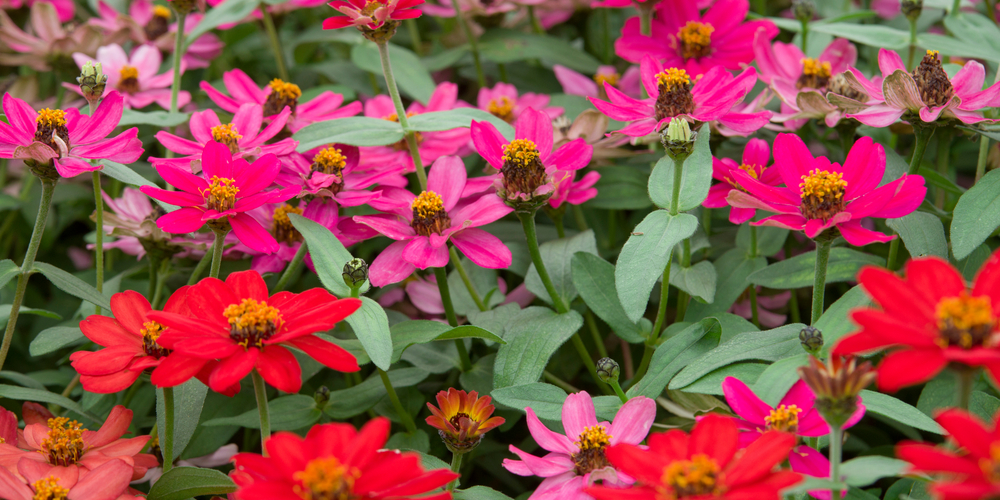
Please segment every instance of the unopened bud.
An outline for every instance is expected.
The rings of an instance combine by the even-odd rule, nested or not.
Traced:
[[[810,354],[817,355],[819,351],[824,345],[824,340],[822,332],[818,329],[811,326],[807,326],[800,331],[799,339],[803,348]]]
[[[808,0],[793,0],[792,5],[792,11],[795,18],[803,23],[807,23],[811,21],[815,15],[816,9],[812,1]]]
[[[605,357],[598,360],[596,367],[597,373],[600,379],[604,382],[610,384],[618,381],[620,373],[620,367],[618,363],[609,357]]]
[[[921,16],[923,5],[923,0],[902,0],[900,4],[901,10],[905,17],[912,22],[914,22]]]
[[[317,407],[322,409],[326,406],[329,401],[330,397],[330,391],[326,386],[322,386],[316,390],[313,396]]]
[[[83,95],[91,105],[96,104],[101,98],[105,90],[108,77],[102,71],[102,67],[101,63],[95,63],[88,61],[83,67],[80,75],[77,79],[81,91]]]
[[[179,16],[183,16],[188,14],[194,11],[198,4],[197,0],[169,0],[169,2]]]
[[[687,120],[682,118],[672,118],[667,127],[661,134],[661,141],[669,156],[676,161],[684,160],[693,152],[694,146],[694,140],[697,133],[692,131]]]
[[[363,259],[355,258],[345,264],[342,275],[345,283],[347,286],[353,289],[359,289],[368,279],[368,265]]]
[[[798,368],[799,376],[809,387],[815,395],[814,405],[826,422],[832,427],[842,427],[858,409],[859,393],[875,380],[877,374],[869,361],[859,363],[857,358],[851,356],[845,357],[832,354],[826,363],[810,355],[808,365]]]

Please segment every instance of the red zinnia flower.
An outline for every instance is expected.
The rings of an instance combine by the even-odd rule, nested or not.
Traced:
[[[942,500],[974,500],[1000,497],[1000,431],[995,420],[989,427],[977,417],[962,410],[950,409],[937,415],[936,420],[948,433],[961,450],[956,453],[953,448],[937,447],[924,443],[906,442],[897,445],[896,453],[899,458],[912,463],[910,473],[946,473],[948,478],[932,482],[930,491]]]
[[[327,18],[323,24],[323,29],[336,29],[350,26],[363,27],[373,30],[380,28],[388,21],[398,21],[420,17],[422,11],[413,8],[424,3],[424,0],[333,0],[327,4],[344,15]]]
[[[324,289],[316,288],[297,294],[285,291],[268,296],[267,286],[260,274],[253,270],[231,273],[225,282],[215,278],[207,278],[187,290],[187,303],[190,309],[190,315],[154,311],[148,314],[151,319],[170,328],[157,340],[161,346],[198,358],[220,360],[209,375],[209,386],[218,393],[237,383],[255,369],[268,383],[284,392],[297,393],[301,387],[301,369],[295,357],[285,346],[299,349],[326,366],[342,372],[351,372],[360,370],[355,357],[340,347],[312,335],[330,329],[361,306],[361,301],[353,298],[338,299]],[[157,386],[175,386],[187,380],[194,374],[164,370],[153,373],[151,380]]]
[[[738,426],[731,419],[711,413],[695,424],[690,435],[680,430],[650,435],[648,450],[635,445],[621,444],[608,448],[606,454],[612,465],[637,480],[637,486],[629,490],[615,489],[597,486],[587,488],[586,492],[599,500],[654,500],[696,498],[700,500],[748,498],[763,499],[778,499],[782,489],[795,484],[802,478],[800,474],[784,470],[774,471],[775,466],[786,460],[797,440],[794,435],[778,431],[768,431],[744,449],[740,451]]]
[[[859,274],[859,282],[878,304],[880,309],[867,308],[854,311],[851,318],[861,326],[861,330],[842,339],[834,348],[833,354],[855,353],[889,348],[890,352],[877,368],[879,389],[891,391],[930,380],[950,363],[986,368],[995,380],[1000,380],[1000,351],[997,347],[998,317],[1000,313],[1000,253],[994,253],[978,273],[970,291],[961,274],[944,260],[932,257],[910,260],[905,267],[906,277],[902,279],[886,269],[866,267]]]
[[[304,438],[288,432],[278,432],[265,442],[268,457],[252,453],[241,453],[234,456],[235,469],[232,476],[239,488],[235,494],[237,500],[291,500],[303,498],[327,498],[361,500],[393,499],[446,500],[452,498],[449,492],[430,493],[460,476],[446,469],[425,471],[421,465],[419,455],[383,449],[390,429],[390,422],[384,418],[376,418],[365,425],[359,432],[351,424],[333,423],[314,426]]]

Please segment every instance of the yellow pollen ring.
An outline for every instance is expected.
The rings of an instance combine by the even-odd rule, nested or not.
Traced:
[[[227,178],[221,178],[217,176],[213,176],[210,180],[210,185],[208,189],[202,192],[203,197],[207,191],[209,197],[215,202],[220,205],[230,207],[235,203],[235,199],[240,189],[235,185],[235,179]]]
[[[153,12],[154,16],[166,19],[169,19],[171,16],[170,10],[165,7],[158,5],[154,7]]]
[[[500,96],[502,97],[492,99],[489,103],[488,107],[488,111],[492,114],[499,117],[505,117],[510,116],[513,112],[514,105],[511,99],[506,96]]]
[[[816,76],[824,78],[829,78],[831,75],[831,63],[824,61],[822,62],[816,59],[810,58],[805,58],[801,60],[803,67],[803,74],[809,76]]]
[[[759,175],[756,169],[756,165],[744,164],[740,164],[739,168],[747,173],[751,177],[754,179],[759,179]]]
[[[704,454],[696,454],[689,460],[681,460],[673,462],[664,469],[661,481],[674,489],[677,496],[692,496],[711,493],[716,488],[717,476],[720,470],[715,460]]]
[[[926,52],[926,55],[934,57],[938,57],[939,55],[939,51],[935,50],[931,50],[929,48]]]
[[[990,296],[972,296],[965,293],[957,297],[950,297],[942,299],[937,305],[936,314],[940,325],[950,322],[950,326],[962,330],[969,330],[973,328],[992,324],[994,319]]]
[[[294,492],[303,499],[332,499],[337,500],[350,498],[355,483],[361,474],[357,468],[344,465],[336,458],[331,456],[312,460],[307,464],[305,469],[294,473],[292,478],[302,484],[293,486]]]
[[[597,84],[599,88],[603,88],[605,82],[613,86],[617,86],[620,80],[621,76],[616,72],[608,74],[602,74],[600,73],[593,76],[593,79]]]
[[[58,484],[58,479],[54,476],[48,476],[48,477],[40,479],[31,484],[35,492],[31,500],[67,500],[69,489],[63,487]]]
[[[275,209],[273,216],[273,221],[275,225],[281,225],[293,229],[290,219],[288,215],[290,213],[302,215],[304,209],[296,207],[289,204],[285,204]]]
[[[321,169],[323,173],[331,174],[341,172],[346,166],[346,158],[338,148],[331,146],[322,150],[314,156],[313,163]]]
[[[45,108],[38,112],[36,123],[39,125],[45,126],[53,128],[67,125],[66,124],[65,116],[66,114],[64,110]]]
[[[275,78],[269,84],[270,88],[281,97],[288,100],[297,99],[303,94],[297,84],[285,82],[282,80]]]
[[[223,312],[231,328],[237,330],[252,330],[256,332],[265,332],[280,327],[283,320],[279,309],[267,305],[266,301],[259,302],[254,299],[245,298],[238,304],[230,304]]]
[[[414,218],[428,219],[432,218],[444,211],[443,200],[438,194],[432,191],[422,191],[414,200],[411,205],[413,212]]]
[[[789,432],[797,428],[799,422],[798,417],[802,410],[795,405],[785,406],[787,405],[781,405],[770,412],[769,416],[765,417],[765,422],[768,428]]]
[[[139,75],[138,69],[135,67],[126,65],[121,68],[120,73],[121,80],[133,79],[137,79]]]
[[[66,466],[76,464],[84,453],[85,445],[82,437],[85,430],[79,422],[63,417],[48,418],[47,424],[49,428],[48,436],[41,442],[41,452],[48,454],[49,463],[53,465]]]
[[[612,436],[608,434],[606,430],[603,426],[598,425],[596,426],[586,427],[575,443],[579,448],[581,452],[589,450],[601,450],[610,445],[610,440]]]
[[[504,147],[503,161],[514,163],[524,166],[540,159],[540,155],[538,151],[537,146],[533,141],[526,139],[516,139]]]
[[[213,127],[211,129],[213,137],[216,141],[226,144],[236,144],[243,136],[238,133],[238,131],[231,122]]]
[[[155,343],[160,336],[164,328],[163,325],[153,321],[143,322],[143,327],[140,332],[142,334],[143,338]]]
[[[711,42],[711,36],[714,31],[714,27],[710,24],[694,21],[689,21],[679,31],[678,36],[684,46],[700,48],[707,47]]]
[[[659,85],[664,87],[664,90],[669,91],[685,87],[691,83],[691,80],[685,69],[669,68],[656,75]]]
[[[808,174],[801,177],[803,182],[799,185],[802,198],[813,196],[821,198],[832,195],[834,199],[841,199],[847,186],[847,182],[843,180],[843,174],[838,172],[831,172],[823,170],[815,169]]]

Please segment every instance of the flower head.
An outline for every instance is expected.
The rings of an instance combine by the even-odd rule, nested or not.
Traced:
[[[133,468],[124,460],[116,458],[105,462],[91,470],[82,472],[76,469],[64,469],[56,467],[47,470],[42,466],[29,460],[19,462],[16,473],[0,466],[0,491],[4,492],[4,498],[11,500],[70,500],[132,498],[128,485],[132,477]]]
[[[950,363],[956,366],[983,367],[995,378],[1000,378],[1000,352],[997,348],[997,333],[1000,326],[1000,297],[992,286],[1000,271],[1000,254],[994,253],[980,270],[970,290],[960,272],[945,261],[932,257],[914,259],[907,262],[904,279],[885,269],[867,267],[861,270],[857,279],[880,307],[855,310],[851,317],[862,329],[841,339],[833,349],[834,353],[843,354],[885,349],[889,352],[878,366],[878,385],[883,390],[894,391],[903,387],[924,382],[932,378]]]
[[[614,66],[599,66],[597,72],[591,78],[564,66],[554,65],[553,70],[557,79],[563,87],[563,91],[567,94],[606,99],[607,97],[604,87],[605,82],[631,97],[638,98],[641,93],[640,74],[638,66],[631,66],[621,75]]]
[[[544,94],[527,93],[519,94],[517,89],[512,84],[498,83],[492,88],[484,87],[480,89],[477,101],[478,107],[509,123],[514,123],[520,116],[525,109],[530,108],[544,112],[551,120],[563,114],[563,107],[549,107],[550,97]]]
[[[302,154],[294,153],[286,157],[282,169],[275,182],[284,186],[302,186],[301,196],[310,196],[328,197],[341,206],[360,206],[380,197],[380,191],[368,189],[376,185],[405,186],[406,180],[402,175],[407,166],[402,163],[392,163],[379,168],[373,168],[360,165],[359,147],[339,144],[331,144],[315,148]]]
[[[344,15],[326,18],[323,23],[323,29],[336,29],[354,26],[361,30],[375,31],[387,25],[394,27],[398,21],[420,17],[422,11],[414,8],[424,3],[424,0],[333,0],[327,4]]]
[[[489,396],[480,397],[476,391],[467,392],[449,387],[449,391],[440,391],[436,397],[439,406],[426,403],[432,415],[426,418],[427,424],[438,429],[439,434],[447,447],[455,453],[466,453],[477,446],[485,433],[503,424],[506,420],[501,417],[490,417],[495,409]]]
[[[122,94],[125,108],[139,109],[155,103],[164,109],[171,109],[171,94],[169,90],[173,80],[172,68],[159,75],[162,58],[159,50],[149,45],[140,45],[133,49],[129,57],[117,43],[98,48],[96,59],[101,65],[107,76],[106,88],[110,91],[115,90]],[[73,60],[82,68],[91,61],[91,57],[81,53],[73,53]],[[182,108],[190,102],[190,92],[180,91],[178,95],[178,107]],[[183,72],[186,66],[182,61],[181,71]],[[70,86],[74,90],[79,90],[79,86]]]
[[[52,1],[33,1],[30,7],[30,34],[19,27],[4,11],[0,11],[0,41],[5,46],[0,54],[0,64],[7,66],[26,66],[38,71],[47,72],[57,67],[64,67],[69,61],[70,55],[77,52],[93,55],[102,42],[102,35],[95,27],[84,24],[64,28],[60,21],[58,9]]]
[[[734,173],[738,170],[744,171],[751,177],[768,186],[776,187],[782,183],[782,179],[777,167],[768,167],[770,160],[770,147],[766,141],[754,138],[748,141],[744,149],[742,158],[740,163],[728,158],[713,158],[713,178],[721,182],[712,186],[703,205],[709,208],[721,208],[729,205],[726,198],[732,190],[742,190]],[[756,213],[756,209],[732,207],[730,211],[729,220],[735,224],[741,224],[753,218]]]
[[[790,134],[779,134],[774,143],[775,166],[786,187],[769,186],[742,170],[730,170],[741,189],[728,192],[727,201],[733,207],[763,209],[777,214],[750,224],[774,226],[803,231],[811,239],[829,229],[836,228],[851,245],[863,246],[876,241],[885,242],[894,238],[862,227],[861,219],[869,217],[888,218],[902,217],[914,211],[923,200],[926,193],[923,177],[916,175],[906,175],[888,184],[878,187],[885,169],[885,153],[883,147],[868,137],[862,137],[852,147],[843,166],[824,157],[814,158],[800,137]]]
[[[135,255],[139,260],[148,253],[155,259],[160,259],[175,256],[182,257],[202,255],[210,242],[211,235],[195,234],[190,237],[177,236],[165,232],[156,225],[156,220],[166,212],[160,207],[153,205],[148,197],[138,189],[125,187],[120,198],[112,198],[105,192],[101,193],[107,209],[103,217],[105,234],[116,237],[114,241],[107,241],[103,243],[104,248],[117,248],[129,255]],[[88,244],[88,249],[94,249],[93,245]]]

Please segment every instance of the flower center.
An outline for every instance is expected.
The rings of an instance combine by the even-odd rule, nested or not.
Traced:
[[[296,84],[285,82],[279,79],[274,79],[268,84],[272,91],[268,96],[263,106],[263,112],[264,116],[271,116],[279,114],[287,105],[293,114],[295,113],[298,99],[301,97],[302,93],[300,89]]]
[[[236,196],[240,189],[235,185],[235,179],[227,178],[221,178],[217,176],[213,176],[210,180],[210,185],[208,189],[201,194],[207,197],[207,202],[208,208],[220,212],[224,212],[233,209],[236,201]]]
[[[144,28],[147,40],[154,40],[169,32],[169,20],[171,16],[170,10],[168,8],[161,6],[155,6],[153,12],[153,16]]]
[[[599,73],[593,76],[593,80],[597,83],[599,89],[603,89],[605,81],[612,86],[617,86],[619,81],[621,77],[617,72],[612,72],[610,73]]]
[[[802,204],[800,208],[803,215],[810,219],[821,219],[825,222],[843,210],[845,204],[844,195],[847,184],[842,178],[842,174],[838,172],[831,172],[814,168],[809,174],[801,177],[803,182],[799,185]]]
[[[211,131],[213,138],[216,141],[227,146],[233,155],[239,152],[239,147],[238,142],[242,137],[232,123],[228,123],[212,127]]]
[[[505,191],[511,193],[531,194],[548,180],[545,168],[540,159],[540,154],[535,143],[527,139],[516,139],[504,147],[504,152],[502,158],[503,164],[500,170]]]
[[[449,419],[449,422],[457,429],[462,429],[462,423],[463,419],[468,421],[472,421],[471,417],[467,413],[459,412]]]
[[[259,302],[253,299],[245,298],[238,304],[231,304],[222,312],[227,319],[230,326],[230,337],[245,348],[254,347],[263,347],[263,343],[277,332],[283,324],[283,320],[280,311],[276,308],[267,305],[266,301]]]
[[[826,87],[831,77],[831,64],[828,62],[822,62],[816,59],[810,58],[804,58],[802,61],[803,71],[796,85],[798,89],[806,88],[819,89]]]
[[[785,406],[787,405],[781,405],[770,412],[769,416],[765,417],[765,421],[768,430],[778,430],[784,432],[797,433],[799,421],[798,416],[802,410],[795,405]]]
[[[693,97],[691,93],[692,85],[691,79],[685,70],[676,68],[669,68],[657,74],[658,88],[659,92],[655,106],[656,120],[660,121],[672,117],[692,112],[695,108]]]
[[[913,77],[920,92],[921,98],[928,107],[936,107],[945,105],[954,95],[954,89],[949,77],[943,68],[938,51],[928,50],[920,63],[913,73]]]
[[[433,233],[441,234],[451,226],[451,221],[443,206],[443,200],[438,194],[432,191],[424,191],[414,199],[411,206],[413,217],[411,226],[417,234],[424,236],[429,236]]]
[[[976,347],[990,347],[993,343],[991,338],[996,324],[990,298],[986,296],[970,296],[964,292],[957,297],[944,298],[937,304],[936,313],[939,337],[936,341],[940,347],[957,346],[967,350]]]
[[[491,100],[488,106],[488,111],[495,116],[507,122],[513,122],[514,118],[514,104],[510,98],[506,96],[501,96],[500,98],[496,98]]]
[[[84,453],[85,444],[82,437],[85,430],[79,422],[64,417],[49,418],[47,424],[50,432],[42,443],[40,452],[48,455],[48,462],[55,466],[68,466],[76,464]]]
[[[120,79],[116,89],[126,93],[134,93],[139,91],[138,69],[132,66],[126,65],[120,69]]]
[[[990,458],[981,458],[979,461],[980,468],[991,482],[996,483],[1000,482],[1000,442],[993,442],[990,446]]]
[[[857,90],[849,84],[847,79],[844,75],[844,73],[839,73],[832,76],[827,85],[827,88],[829,92],[843,96],[863,103],[868,100],[867,96],[863,93]]]
[[[368,0],[365,5],[361,10],[362,15],[371,17],[375,12],[379,8],[385,6],[385,0]]]
[[[756,168],[756,165],[748,164],[743,163],[738,168],[741,170],[745,171],[748,175],[754,179],[759,179],[759,175]],[[730,177],[726,176],[726,181],[734,187],[745,191],[745,189],[740,186],[739,187],[739,183]]]
[[[291,213],[302,215],[303,209],[288,204],[284,204],[276,208],[273,214],[273,218],[272,233],[277,241],[291,244],[302,241],[303,237],[295,228],[292,224],[288,214]]]
[[[404,138],[392,146],[398,151],[408,151],[409,149],[408,144]],[[399,123],[399,119],[398,114],[394,113],[381,118],[385,120]],[[414,138],[418,145],[423,142],[423,135],[419,132],[414,132]],[[418,113],[410,111],[406,113],[407,118],[417,115]]]
[[[143,351],[148,356],[152,356],[158,359],[169,354],[170,350],[161,347],[157,342],[165,326],[153,321],[143,322],[143,327],[140,331],[142,337]]]
[[[693,456],[691,460],[684,460],[676,461],[664,468],[662,482],[672,488],[677,498],[690,497],[701,495],[712,494],[716,489],[717,479],[720,469],[715,460],[703,454],[698,454]]]
[[[58,479],[54,476],[50,476],[36,481],[31,484],[35,492],[31,500],[67,500],[69,489],[63,487],[58,485]]]
[[[352,492],[355,482],[360,476],[360,472],[355,468],[344,465],[336,457],[330,457],[314,459],[307,464],[305,470],[294,473],[293,478],[301,483],[293,487],[294,492],[304,500],[349,500],[357,497]]]
[[[677,37],[679,40],[682,54],[685,59],[706,57],[711,51],[711,35],[714,31],[714,27],[709,24],[695,21],[688,21],[679,31]]]
[[[56,151],[61,151],[53,136],[58,136],[67,149],[69,143],[68,130],[66,127],[65,110],[45,108],[38,112],[36,120],[36,131],[33,140],[47,145]]]
[[[327,189],[335,195],[341,191],[343,187],[343,170],[346,166],[346,158],[338,148],[331,146],[322,150],[314,156],[311,168],[312,172],[320,172],[329,175],[335,175],[336,179]]]
[[[597,425],[598,426],[586,427],[575,443],[578,447],[580,451],[572,456],[575,464],[575,470],[578,475],[583,475],[601,469],[610,465],[606,457],[605,451],[610,442],[611,437],[603,426]]]

